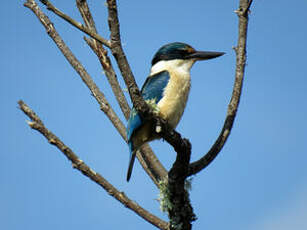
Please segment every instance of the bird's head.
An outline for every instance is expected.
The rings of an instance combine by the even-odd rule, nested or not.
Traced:
[[[201,51],[198,51],[194,49],[194,48],[187,44],[179,42],[173,42],[175,43],[170,43],[163,46],[157,51],[152,60],[152,67],[156,64],[161,61],[166,61],[177,60],[181,63],[191,63],[191,67],[194,62],[201,60],[206,60],[218,57],[224,54],[224,52]]]

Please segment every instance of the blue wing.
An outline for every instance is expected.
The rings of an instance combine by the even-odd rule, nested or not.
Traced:
[[[144,99],[144,100],[148,100],[155,99],[157,104],[160,101],[163,96],[164,89],[168,83],[170,77],[168,72],[167,71],[163,71],[148,77],[145,82],[141,90],[142,95]],[[132,108],[128,122],[127,130],[127,135],[130,154],[129,166],[127,176],[127,181],[129,181],[133,167],[134,162],[135,158],[135,147],[137,146],[134,146],[132,141],[132,137],[136,130],[140,128],[142,126],[143,122],[140,116],[136,110],[135,108]]]
[[[160,101],[163,96],[163,92],[169,80],[169,74],[167,71],[163,71],[158,73],[147,78],[141,90],[142,95],[145,101],[146,100],[156,99],[156,104]],[[130,116],[128,121],[127,132],[127,137],[129,141],[135,130],[137,130],[142,125],[142,121],[141,118],[137,112],[135,108],[134,107],[131,111]]]
[[[154,99],[158,100],[155,102],[159,102],[161,99],[163,95],[164,90],[168,82],[170,77],[168,71],[164,71],[160,72],[147,78],[141,90],[142,95],[145,100],[152,99],[156,98]]]

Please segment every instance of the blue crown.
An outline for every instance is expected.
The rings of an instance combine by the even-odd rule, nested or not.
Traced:
[[[194,48],[187,44],[179,42],[172,42],[174,43],[170,43],[163,46],[157,51],[152,60],[152,65],[162,60],[185,59],[187,59],[189,55],[190,55],[195,52]]]

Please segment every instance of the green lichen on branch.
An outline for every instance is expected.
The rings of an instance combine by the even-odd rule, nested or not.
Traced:
[[[172,210],[172,203],[170,200],[170,192],[168,188],[168,182],[167,178],[163,179],[164,180],[159,181],[159,196],[158,200],[160,204],[160,208],[162,212],[168,212],[168,210]],[[185,191],[187,196],[186,199],[188,199],[190,202],[189,193],[192,189],[192,183],[193,177],[192,177],[185,179]]]
[[[168,187],[168,182],[167,178],[163,179],[164,180],[159,181],[159,196],[158,200],[160,204],[160,208],[162,212],[168,212],[168,210],[172,209],[172,203],[170,202],[169,195],[170,195]]]

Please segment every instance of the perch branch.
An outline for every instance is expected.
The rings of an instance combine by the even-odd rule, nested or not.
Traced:
[[[129,209],[133,211],[142,218],[158,228],[164,230],[168,230],[168,223],[160,219],[152,214],[130,199],[122,192],[118,190],[103,177],[92,169],[86,164],[68,147],[55,135],[50,131],[46,128],[41,120],[31,108],[26,105],[23,101],[18,101],[19,107],[31,120],[27,123],[32,129],[36,130],[42,134],[46,138],[50,144],[54,145],[71,161],[73,168],[77,169],[84,175],[96,183],[100,186],[109,194]]]
[[[195,216],[191,205],[189,199],[187,199],[188,195],[184,187],[185,182],[184,182],[187,176],[189,161],[190,159],[191,149],[189,141],[181,138],[180,134],[175,131],[170,129],[166,122],[154,115],[144,101],[140,93],[121,45],[120,30],[119,23],[116,0],[107,0],[108,9],[109,15],[108,20],[111,33],[111,51],[116,60],[123,77],[126,85],[129,91],[130,96],[134,106],[143,118],[144,119],[154,120],[155,124],[162,126],[162,132],[158,134],[175,148],[174,149],[177,153],[177,157],[173,166],[168,175],[169,182],[168,185],[170,200],[172,204],[172,208],[168,210],[171,225],[170,226],[172,230],[177,226],[182,226],[182,229],[191,229],[191,221],[195,220]]]
[[[158,134],[165,139],[168,143],[172,145],[177,154],[176,159],[170,170],[168,174],[167,189],[168,187],[168,197],[171,207],[167,207],[168,214],[170,221],[170,230],[180,229],[189,230],[192,228],[191,222],[195,221],[196,217],[193,211],[192,205],[191,205],[188,192],[186,188],[186,179],[188,176],[188,172],[190,160],[191,152],[191,145],[188,139],[182,138],[180,134],[174,130],[169,129],[169,127],[165,121],[160,119],[155,121],[161,128],[161,133]]]
[[[69,16],[65,14],[54,6],[50,1],[46,0],[40,0],[45,6],[46,4],[47,9],[51,11],[66,21],[72,25],[90,36],[100,42],[104,45],[108,47],[110,47],[110,41],[107,40],[102,37],[94,31],[85,26],[79,22],[73,19]]]
[[[219,153],[225,144],[230,134],[235,119],[239,104],[240,100],[243,82],[244,77],[244,73],[246,62],[246,42],[247,38],[248,18],[248,13],[252,3],[252,0],[240,0],[239,9],[235,11],[238,16],[239,20],[238,41],[237,47],[234,48],[236,53],[236,63],[235,80],[233,88],[232,96],[230,102],[228,106],[227,115],[222,129],[216,141],[206,155],[205,155],[197,161],[190,164],[189,171],[189,176],[195,174],[199,172],[210,164],[215,158]]]

